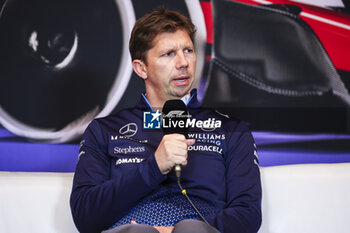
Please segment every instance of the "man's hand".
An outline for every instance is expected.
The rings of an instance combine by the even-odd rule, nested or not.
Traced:
[[[195,143],[195,140],[191,139],[186,139],[184,135],[178,134],[168,134],[163,137],[155,153],[155,158],[159,168],[162,174],[166,174],[170,172],[173,167],[178,164],[183,166],[187,165],[187,148]]]
[[[172,226],[165,226],[167,227],[159,226],[154,226],[152,227],[159,231],[159,233],[171,233],[174,227]],[[132,224],[139,224],[135,221],[133,220],[129,223]]]
[[[174,227],[172,226],[163,227],[161,226],[152,226],[161,233],[171,233]]]

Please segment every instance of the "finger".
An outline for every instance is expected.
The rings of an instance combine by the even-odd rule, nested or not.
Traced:
[[[187,146],[193,146],[191,145],[195,144],[195,140],[193,139],[187,139],[186,142],[187,142]]]
[[[174,134],[167,134],[162,137],[168,139],[184,140],[186,139],[184,135],[182,134],[176,133],[172,133]]]
[[[185,141],[186,139],[186,138],[183,134],[175,133],[176,134],[171,134],[173,139],[175,139],[181,141]]]
[[[133,220],[129,223],[132,224],[139,224],[135,221]]]
[[[183,157],[185,156],[174,156],[173,158],[172,156],[172,160],[171,158],[173,166],[175,166],[177,164],[183,165],[187,165],[187,156]]]
[[[168,140],[170,141],[166,141],[165,140],[164,145],[167,147],[172,150],[182,149],[187,150],[187,144],[186,140],[181,141],[179,140]]]
[[[180,164],[182,165],[180,166],[186,166],[187,164],[187,160],[186,160]]]

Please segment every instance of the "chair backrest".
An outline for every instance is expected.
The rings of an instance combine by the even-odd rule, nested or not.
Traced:
[[[258,233],[303,233],[307,232],[328,233],[340,233],[347,232],[349,228],[348,220],[350,212],[350,163],[340,163],[338,164],[306,164],[264,167],[260,167],[263,193],[262,206],[262,226]],[[30,233],[44,232],[49,233],[78,233],[74,225],[70,210],[69,201],[73,178],[73,173],[42,173],[20,172],[0,172],[0,232],[13,233],[23,232]]]
[[[78,232],[74,224],[70,209],[69,201],[73,178],[73,173],[44,173],[22,172],[0,172],[0,232],[13,233],[17,232],[36,233],[40,232],[51,233],[76,233]]]
[[[263,195],[262,208],[262,225],[258,233],[304,233],[309,232],[328,233],[326,232],[340,233],[349,231],[349,226],[348,219],[350,215],[350,176],[350,163],[340,163],[338,164],[306,164],[290,165],[267,167],[261,167],[261,174]]]

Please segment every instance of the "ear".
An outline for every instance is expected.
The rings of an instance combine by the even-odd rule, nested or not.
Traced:
[[[133,71],[134,69],[135,73],[143,79],[146,80],[147,78],[147,68],[146,64],[142,61],[138,59],[136,59],[132,61]]]

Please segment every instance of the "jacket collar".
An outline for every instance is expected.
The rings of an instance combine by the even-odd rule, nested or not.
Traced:
[[[197,94],[197,89],[192,89],[190,93],[190,97],[188,99],[186,104],[187,108],[197,108],[201,106],[199,102],[198,103]],[[154,111],[152,107],[146,97],[144,93],[142,93],[141,96],[139,103],[135,106],[138,108],[145,109],[151,110],[149,111]]]

